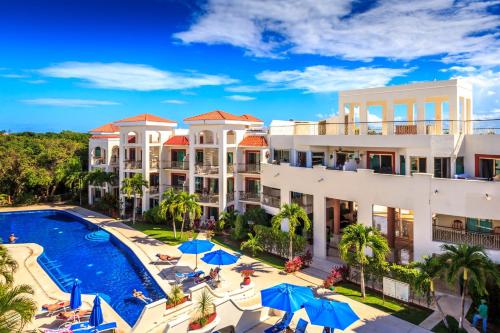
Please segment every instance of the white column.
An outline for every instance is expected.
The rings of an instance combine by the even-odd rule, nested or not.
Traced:
[[[226,134],[228,131],[222,130],[218,132],[219,140],[218,139],[219,154],[218,158],[219,164],[219,213],[223,211],[226,207],[227,202],[226,198],[227,192],[227,138]]]
[[[426,134],[426,125],[424,119],[425,121],[425,103],[423,99],[417,99],[415,104],[417,113],[417,134]]]
[[[125,160],[125,150],[126,152],[125,146],[124,146],[127,141],[126,137],[126,133],[125,136],[120,133],[119,152],[119,194],[120,210],[120,214],[123,215],[125,214],[125,203],[124,201],[125,199],[121,191],[122,187],[122,183],[124,178]]]
[[[189,169],[188,171],[189,193],[192,194],[195,192],[195,140],[195,136],[194,134],[190,132],[189,136],[188,157]]]
[[[366,135],[368,132],[368,123],[367,125],[368,118],[368,114],[367,107],[365,102],[360,102],[362,103],[359,103],[360,126],[360,134],[362,135]]]
[[[312,153],[310,150],[306,152],[306,167],[311,168],[312,166]]]
[[[142,137],[143,138],[142,143],[142,171],[143,179],[149,182],[150,168],[150,161],[149,146],[147,138],[147,133],[145,130]],[[143,213],[149,209],[149,189],[143,187],[142,208]]]
[[[453,95],[449,97],[449,125],[450,131],[449,129],[449,134],[458,134],[458,128],[457,124],[458,116],[459,102],[459,98],[457,95]]]
[[[432,175],[428,174],[414,174],[416,186],[411,189],[418,200],[414,200],[414,221],[413,225],[414,253],[414,260],[416,261],[420,260],[423,255],[431,255],[438,248],[436,244],[432,242],[432,216],[431,205],[430,203],[434,195],[432,194],[434,190],[431,186]]]
[[[343,99],[339,99],[338,122],[338,131],[340,135],[344,135],[345,133],[345,123],[344,125],[345,119],[345,102]]]
[[[314,195],[313,200],[313,253],[314,257],[321,258],[326,258],[326,210],[325,199],[323,195]]]
[[[389,100],[386,104],[386,120],[385,118],[386,124],[386,135],[393,135],[394,133],[394,105],[392,100]]]

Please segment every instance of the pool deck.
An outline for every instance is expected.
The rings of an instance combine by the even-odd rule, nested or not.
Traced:
[[[188,271],[194,269],[195,255],[182,255],[175,246],[168,245],[154,239],[126,225],[119,221],[77,206],[43,205],[25,207],[0,209],[0,212],[45,209],[57,209],[67,211],[99,225],[116,236],[126,245],[130,247],[163,289],[168,292],[170,285],[174,280],[174,273],[178,271]],[[253,297],[239,302],[240,306],[245,307],[260,304],[260,290],[285,282],[312,287],[321,294],[322,274],[311,268],[294,274],[287,274],[279,270],[247,256],[242,255],[236,264],[222,267],[221,275],[222,279],[222,285],[214,291],[219,294],[238,289],[242,280],[239,272],[243,269],[253,268],[255,272],[252,280],[258,293]],[[424,333],[429,331],[369,306],[340,295],[325,294],[322,296],[348,302],[361,319],[344,332],[374,332],[389,333],[393,332]],[[45,303],[48,296],[55,297],[63,297],[55,284],[51,281],[44,284],[34,283],[21,278],[17,280],[42,288],[45,296],[40,302]],[[159,264],[156,260],[155,253],[164,253],[174,256],[180,256],[180,260],[173,266],[166,264]],[[271,317],[248,332],[261,332],[280,317]],[[208,272],[211,267],[198,259],[198,269]],[[300,317],[307,319],[307,315],[303,311],[297,313],[293,321],[292,328]],[[318,326],[309,325],[307,332],[321,332]],[[131,331],[127,324],[118,326],[123,332]],[[13,253],[22,259],[22,251],[18,251],[19,243]],[[45,323],[36,318],[34,326],[39,326]],[[42,291],[37,291],[37,302],[40,293],[42,296]],[[212,250],[222,248],[216,244]],[[183,287],[187,290],[191,285],[187,284]],[[199,238],[203,238],[205,234],[199,234]],[[116,318],[110,314],[110,320]],[[46,278],[51,279],[43,272]],[[35,260],[36,265],[43,271],[38,265]],[[45,286],[50,286],[47,290]]]

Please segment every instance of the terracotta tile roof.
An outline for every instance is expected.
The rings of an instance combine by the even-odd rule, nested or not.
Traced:
[[[119,135],[93,135],[89,138],[92,139],[104,139],[119,138]]]
[[[107,123],[109,124],[106,124],[91,130],[88,132],[95,133],[102,133],[100,132],[111,133],[118,132],[120,128],[112,123]]]
[[[177,123],[174,121],[170,120],[153,115],[149,114],[143,114],[135,116],[116,121],[116,123],[129,122],[140,122],[147,121],[156,122],[173,123]]]
[[[184,136],[180,135],[178,136],[173,136],[167,140],[164,144],[165,145],[183,145],[181,146],[189,145],[189,141],[187,136]]]
[[[248,136],[247,136],[240,142],[239,146],[243,146],[260,147],[267,147],[268,145],[266,138],[264,136],[260,136],[250,135]]]
[[[245,114],[240,117],[242,118],[249,121],[258,122],[263,122],[262,120],[253,116],[249,114]]]
[[[218,110],[214,110],[214,111],[191,117],[185,118],[184,121],[208,120],[224,120],[247,121],[252,121],[263,122],[260,120],[250,115],[248,115],[238,116],[224,111]]]

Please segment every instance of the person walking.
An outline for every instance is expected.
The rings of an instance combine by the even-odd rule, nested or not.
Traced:
[[[482,318],[482,329],[483,333],[487,333],[487,323],[488,311],[488,307],[486,303],[486,300],[482,299],[481,303],[478,307],[478,311],[473,317],[472,327],[476,327],[477,321]]]

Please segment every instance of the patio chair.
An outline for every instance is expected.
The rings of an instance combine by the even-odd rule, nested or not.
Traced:
[[[309,322],[301,318],[300,318],[295,329],[295,333],[305,333],[306,331],[307,325],[308,327]]]
[[[284,331],[290,324],[293,317],[294,313],[290,312],[286,312],[284,316],[276,323],[272,326],[263,331],[266,333],[276,333]]]
[[[177,283],[181,283],[186,280],[198,278],[201,276],[199,275],[204,275],[204,273],[202,270],[198,270],[198,271],[186,273],[182,273],[176,272],[175,274],[175,278]]]
[[[79,333],[97,333],[110,331],[114,332],[117,327],[117,326],[116,322],[112,322],[108,323],[104,323],[95,327],[88,326],[88,327],[82,329],[76,330],[72,332]]]

